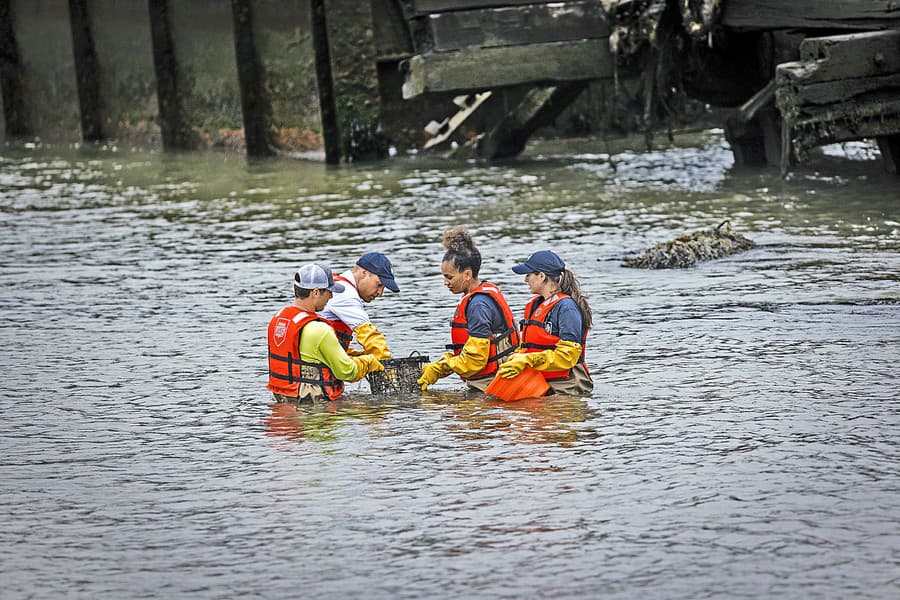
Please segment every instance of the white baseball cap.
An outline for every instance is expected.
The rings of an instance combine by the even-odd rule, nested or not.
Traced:
[[[331,270],[327,267],[317,263],[308,263],[299,268],[294,277],[294,284],[303,289],[325,289],[336,293],[344,292],[344,286],[340,283],[336,283],[333,278]]]

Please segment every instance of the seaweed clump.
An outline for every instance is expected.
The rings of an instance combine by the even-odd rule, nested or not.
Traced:
[[[753,247],[754,242],[742,235],[732,231],[730,222],[726,220],[715,227],[698,231],[680,236],[670,241],[660,243],[636,256],[625,258],[621,264],[625,267],[659,269],[674,268],[686,268],[694,266],[699,262],[721,258],[742,252]]]

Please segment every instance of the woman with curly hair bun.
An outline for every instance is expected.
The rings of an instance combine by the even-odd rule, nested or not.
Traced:
[[[574,395],[589,395],[593,389],[593,383],[585,362],[585,345],[588,331],[592,324],[591,309],[576,277],[559,256],[547,249],[533,253],[524,263],[512,267],[513,272],[525,276],[525,280],[534,296],[525,307],[521,333],[521,347],[499,369],[498,377],[513,378],[529,366],[542,373],[552,392]]]
[[[438,361],[424,365],[422,375],[418,381],[423,391],[443,377],[456,373],[472,388],[483,391],[493,378],[503,360],[513,352],[518,344],[518,332],[512,312],[500,289],[496,285],[479,279],[481,256],[470,235],[464,228],[456,227],[443,232],[442,241],[446,251],[441,264],[441,270],[445,286],[453,293],[462,295],[451,320],[451,344],[447,346],[450,351],[443,354]]]

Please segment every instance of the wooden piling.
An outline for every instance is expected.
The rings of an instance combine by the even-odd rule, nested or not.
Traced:
[[[327,164],[338,164],[341,159],[341,149],[333,82],[331,67],[331,62],[326,19],[325,0],[311,0],[310,7],[311,26],[315,56],[315,63],[325,154]]]
[[[185,123],[178,85],[178,65],[170,27],[168,0],[148,0],[148,5],[153,53],[154,68],[156,77],[160,124],[163,146],[166,150],[189,149],[191,137]]]
[[[325,20],[337,123],[340,139],[342,157],[348,161],[380,159],[388,155],[381,125],[381,105],[378,82],[377,67],[378,54],[374,42],[374,26],[371,2],[362,2],[358,0],[324,0]]]
[[[231,0],[232,8],[235,46],[246,150],[248,156],[262,157],[274,154],[270,141],[269,126],[271,107],[263,85],[263,68],[257,52],[253,29],[252,13],[250,0]]]
[[[6,137],[19,137],[31,135],[31,129],[28,121],[23,99],[23,89],[21,77],[21,65],[18,45],[13,24],[13,17],[10,0],[0,0],[0,92],[2,96],[3,114]]]
[[[73,55],[80,112],[82,140],[87,141],[100,141],[104,139],[100,102],[98,62],[90,22],[87,0],[69,0],[69,16],[73,45]]]

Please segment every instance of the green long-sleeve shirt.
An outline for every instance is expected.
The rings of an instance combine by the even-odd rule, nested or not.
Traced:
[[[305,361],[326,364],[337,379],[347,381],[354,381],[358,379],[359,372],[355,361],[346,353],[338,340],[334,330],[326,323],[319,321],[312,321],[303,328],[300,341],[300,358]]]

